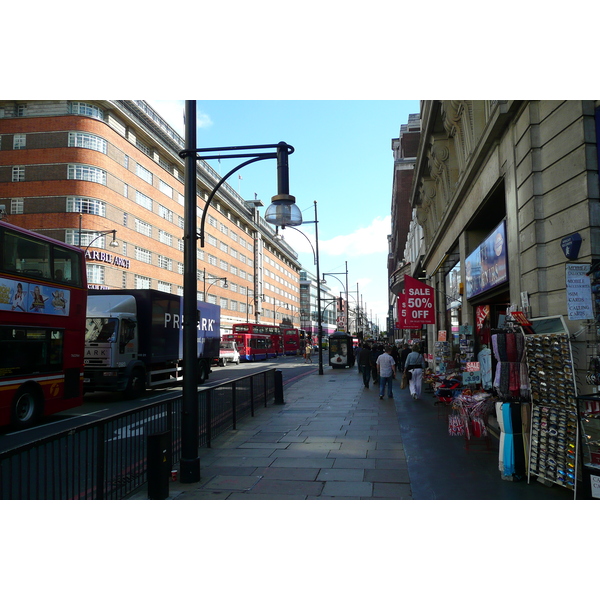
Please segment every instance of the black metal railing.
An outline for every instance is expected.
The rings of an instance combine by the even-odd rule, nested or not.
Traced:
[[[169,460],[173,464],[179,462],[181,454],[181,428],[182,396],[148,403],[142,407],[121,413],[38,440],[0,454],[0,499],[51,499],[55,500],[78,499],[121,499],[147,482],[147,440],[149,435],[169,431],[171,439]],[[210,447],[211,440],[236,425],[239,420],[253,413],[275,398],[275,369],[268,370],[210,386],[198,392],[200,446]]]

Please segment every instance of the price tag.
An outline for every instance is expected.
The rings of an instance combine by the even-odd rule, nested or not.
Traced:
[[[478,362],[467,362],[466,365],[466,371],[469,372],[473,372],[480,371],[480,363]]]

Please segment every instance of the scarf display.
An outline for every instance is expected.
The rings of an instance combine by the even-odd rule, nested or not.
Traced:
[[[493,385],[501,399],[516,399],[527,398],[529,386],[526,366],[524,362],[525,348],[524,336],[520,332],[502,331],[492,335],[492,349],[497,362]]]

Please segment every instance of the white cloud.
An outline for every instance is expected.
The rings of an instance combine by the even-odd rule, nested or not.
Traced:
[[[351,233],[337,236],[329,240],[320,241],[319,246],[320,253],[324,253],[333,256],[345,255],[351,257],[379,253],[388,253],[388,242],[387,237],[391,231],[391,215],[383,217],[377,217],[366,227],[357,230]]]

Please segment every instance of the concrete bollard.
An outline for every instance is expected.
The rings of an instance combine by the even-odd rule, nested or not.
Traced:
[[[276,370],[275,373],[274,387],[275,389],[275,397],[274,404],[279,405],[284,405],[283,386],[283,378],[281,370]]]

